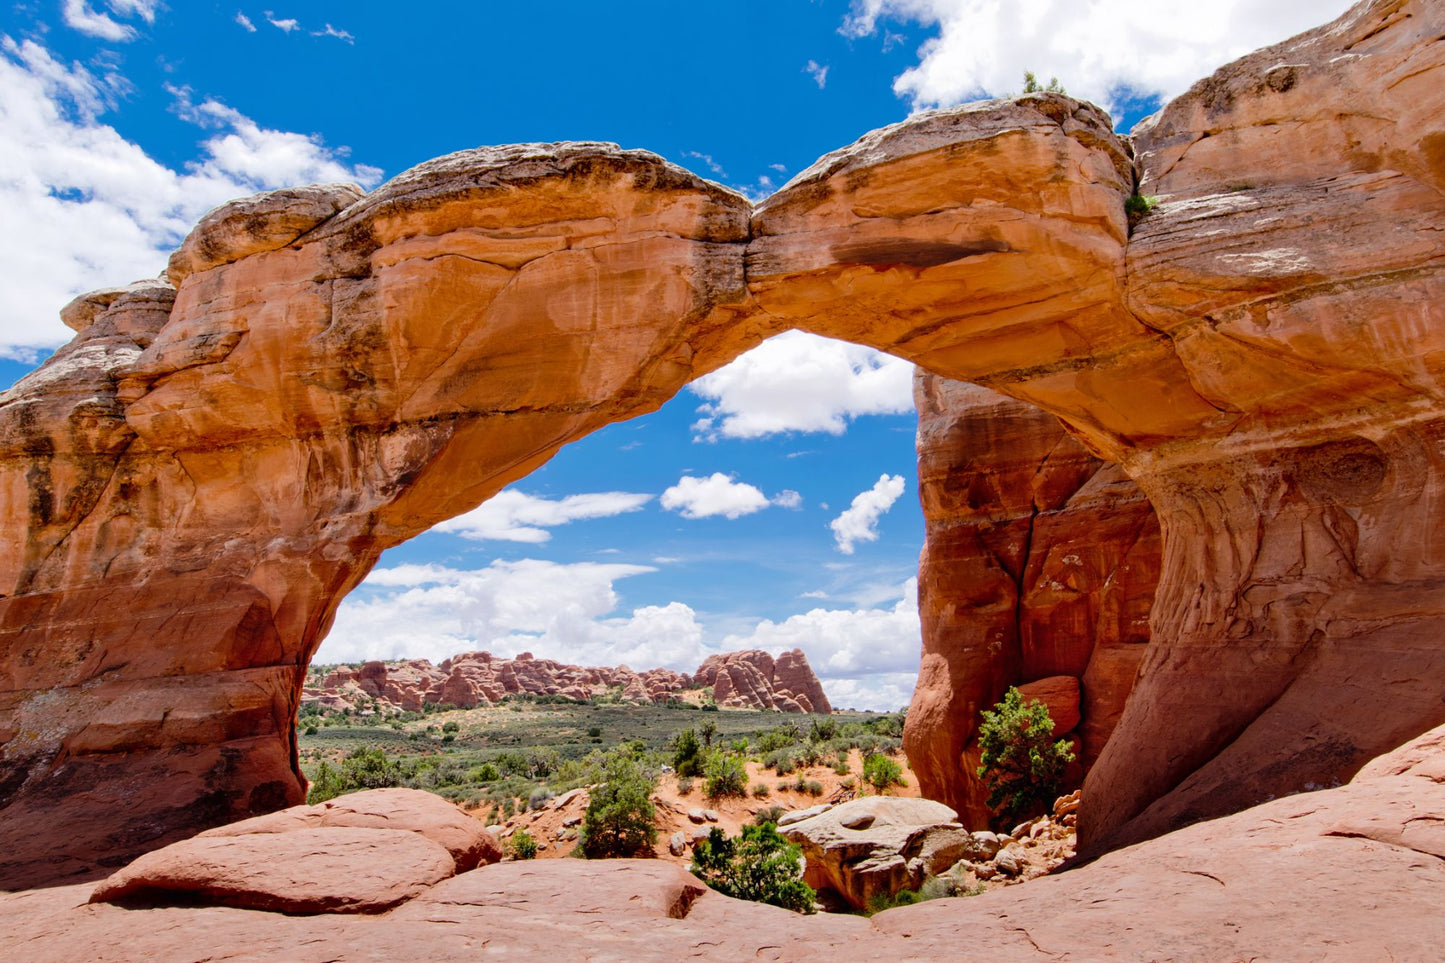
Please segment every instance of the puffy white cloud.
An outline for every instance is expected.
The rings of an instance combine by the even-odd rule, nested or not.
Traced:
[[[0,193],[6,228],[0,235],[0,262],[6,265],[7,310],[0,321],[0,356],[28,359],[69,339],[71,333],[58,320],[57,310],[73,296],[87,290],[157,275],[168,255],[200,216],[219,203],[261,190],[320,181],[354,180],[371,187],[381,179],[379,169],[349,163],[314,137],[265,128],[214,99],[193,103],[187,90],[174,90],[179,115],[211,133],[199,146],[199,157],[181,172],[162,165],[99,119],[130,87],[124,78],[113,72],[94,73],[78,63],[64,64],[36,42],[0,38]]]
[[[912,364],[868,348],[792,330],[777,336],[735,359],[728,365],[694,382],[689,389],[709,402],[698,408],[703,417],[692,426],[697,439],[756,438],[787,432],[824,432],[841,436],[850,418],[870,414],[895,414],[912,412]]]
[[[803,498],[799,492],[790,489],[786,489],[772,497],[772,504],[791,510],[796,510],[801,508],[803,504]]]
[[[660,501],[663,508],[679,512],[684,518],[697,519],[720,515],[733,519],[765,509],[772,503],[763,492],[751,484],[735,481],[720,471],[706,478],[684,476],[674,485],[663,491]]]
[[[775,655],[791,648],[801,648],[835,706],[894,710],[908,703],[915,682],[921,653],[921,631],[917,605],[917,579],[912,578],[890,594],[899,601],[889,608],[835,609],[816,608],[778,623],[764,619],[748,634],[733,634],[722,642],[723,651],[758,647]]]
[[[87,0],[63,0],[61,10],[63,22],[73,29],[96,38],[113,42],[126,42],[134,39],[138,32],[131,26],[119,23],[106,14],[94,10]],[[108,6],[113,13],[122,17],[139,16],[148,23],[153,23],[158,0],[109,0]]]
[[[427,658],[437,662],[459,652],[482,649],[507,657],[521,651],[577,664],[608,665],[626,664],[640,670],[660,666],[693,672],[705,657],[701,628],[691,607],[679,602],[635,608],[629,615],[612,615],[618,604],[614,581],[655,570],[650,566],[590,563],[563,564],[533,559],[511,562],[497,561],[482,570],[461,570],[432,565],[407,565],[373,571],[357,593],[342,602],[333,628],[315,658],[319,662],[344,662],[373,659]]]
[[[298,20],[294,18],[278,18],[273,12],[268,10],[265,14],[266,19],[275,27],[288,34],[298,29],[300,25]]]
[[[1161,10],[1157,0],[854,0],[841,32],[856,38],[877,33],[881,21],[913,22],[939,31],[918,49],[919,62],[895,79],[894,92],[910,99],[916,109],[1020,90],[1025,69],[1044,77],[1058,76],[1071,94],[1110,107],[1122,91],[1171,97],[1230,60],[1332,19],[1350,6],[1350,0],[1217,0]]]
[[[889,475],[884,473],[872,488],[854,497],[851,506],[830,522],[838,550],[845,554],[853,554],[856,542],[872,542],[878,539],[878,524],[882,515],[888,511],[905,489],[905,481],[902,475]]]
[[[514,489],[506,489],[473,510],[434,526],[434,530],[452,533],[471,540],[500,540],[529,543],[543,543],[552,537],[546,529],[578,520],[608,517],[639,510],[653,495],[618,491],[577,494],[554,500],[529,495]]]

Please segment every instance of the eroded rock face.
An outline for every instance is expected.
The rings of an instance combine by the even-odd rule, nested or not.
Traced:
[[[775,709],[779,711],[828,714],[833,710],[828,699],[802,651],[794,649],[783,653],[776,659],[762,650],[745,650],[708,657],[693,676],[694,685],[713,687],[715,700],[719,706],[738,708]]]
[[[1092,766],[1122,711],[1149,637],[1148,618],[1160,567],[1160,528],[1146,497],[1117,467],[1092,456],[1050,413],[987,389],[919,372],[914,381],[918,414],[919,490],[925,518],[925,547],[920,561],[919,600],[924,643],[920,674],[903,736],[910,763],[924,794],[954,807],[967,826],[988,826],[987,790],[975,774],[980,758],[976,737],[980,711],[992,707],[1011,684],[1028,688],[1052,679],[1048,692],[1028,692],[1049,702],[1060,735],[1079,738],[1082,769]]]
[[[1445,270],[1435,238],[1445,217],[1438,135],[1445,7],[1427,0],[1368,0],[1331,25],[1233,64],[1168,107],[1135,141],[1143,186],[1163,201],[1130,235],[1123,204],[1136,185],[1129,152],[1097,109],[1051,94],[922,114],[824,158],[759,207],[648,154],[595,144],[529,145],[464,152],[419,166],[313,226],[317,197],[299,198],[305,218],[261,216],[250,234],[222,212],[208,218],[168,312],[169,286],[84,299],[73,342],[0,398],[0,782],[5,884],[95,867],[204,827],[300,801],[292,728],[305,668],[341,600],[387,547],[474,506],[588,431],[646,411],[767,336],[792,326],[879,346],[944,376],[990,386],[1058,415],[1094,454],[1119,462],[1153,502],[1166,541],[1148,651],[1119,725],[1090,774],[1079,824],[1081,846],[1096,850],[1353,772],[1370,756],[1445,719],[1445,602],[1440,373],[1445,369]]]

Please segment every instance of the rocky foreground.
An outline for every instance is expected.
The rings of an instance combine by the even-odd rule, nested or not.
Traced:
[[[805,915],[719,896],[675,864],[654,860],[494,862],[499,852],[489,833],[434,796],[402,790],[413,802],[378,816],[344,798],[207,833],[143,857],[104,881],[0,896],[0,947],[9,958],[39,961],[244,959],[302,961],[473,958],[479,953],[599,960],[755,959],[814,960],[834,952],[856,959],[940,959],[958,955],[962,941],[991,960],[1100,959],[1198,960],[1261,959],[1317,960],[1434,959],[1445,942],[1445,818],[1445,732],[1444,726],[1373,762],[1346,786],[1292,796],[1117,851],[1078,868],[974,897],[936,900],[867,917]]]
[[[693,675],[659,667],[638,672],[626,667],[582,667],[521,653],[512,659],[500,659],[487,652],[463,653],[435,665],[424,659],[366,662],[357,667],[337,666],[317,685],[302,688],[301,707],[360,712],[421,711],[426,704],[469,708],[494,705],[511,696],[526,695],[562,698],[580,702],[611,696],[624,703],[659,704],[689,697],[701,700],[704,688],[718,707],[802,713],[830,714],[831,706],[803,651],[795,648],[774,657],[760,650],[744,650],[709,656]]]

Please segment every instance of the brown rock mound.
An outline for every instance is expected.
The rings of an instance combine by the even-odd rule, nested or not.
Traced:
[[[263,832],[223,837],[195,837],[144,855],[97,886],[90,901],[115,903],[139,898],[162,904],[179,900],[184,904],[217,905],[299,914],[380,912],[412,898],[432,885],[455,874],[456,866],[445,848],[417,833],[399,830],[325,827],[276,833]]]
[[[798,648],[781,654],[776,661],[767,653],[760,650],[745,650],[708,657],[693,677],[694,684],[713,687],[715,700],[719,706],[739,708],[772,709],[788,712],[831,713],[832,709],[819,681],[812,671],[803,652]]]

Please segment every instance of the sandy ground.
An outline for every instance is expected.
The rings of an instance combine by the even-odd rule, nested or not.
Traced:
[[[828,802],[839,803],[860,794],[862,760],[858,750],[850,753],[850,774],[840,775],[830,766],[816,766],[781,776],[753,761],[746,764],[749,780],[749,796],[708,799],[704,793],[704,780],[695,778],[689,794],[680,793],[676,775],[663,774],[653,798],[657,811],[658,840],[653,852],[657,857],[685,865],[691,861],[690,850],[673,857],[668,848],[671,835],[680,830],[690,840],[695,830],[705,831],[715,824],[734,836],[761,811],[772,806],[782,806],[786,810],[797,810]],[[576,833],[589,800],[584,790],[570,797],[564,794],[537,811],[517,815],[501,823],[504,838],[521,828],[525,828],[546,849],[539,849],[538,858],[556,858],[570,855],[576,844]],[[888,796],[919,797],[916,781],[901,754],[894,757],[904,768],[903,775],[906,785],[890,787]],[[793,785],[799,775],[824,787],[820,796],[798,791]],[[694,810],[712,811],[718,819],[695,822],[689,815]],[[760,784],[769,787],[766,797],[753,796],[752,789]],[[851,779],[852,790],[843,785]]]

